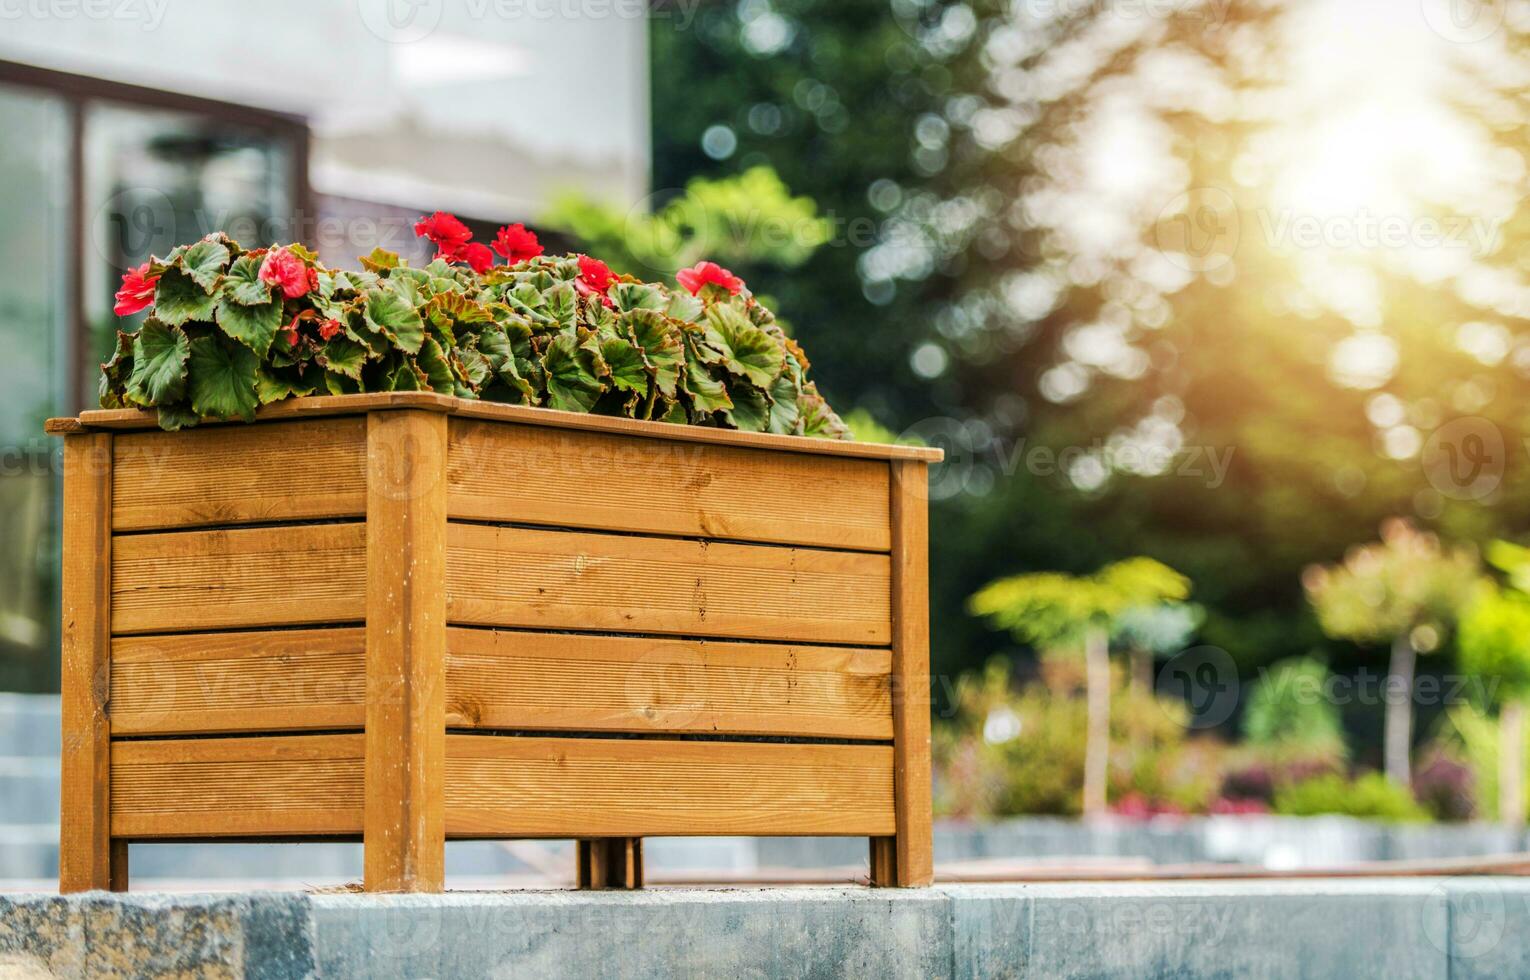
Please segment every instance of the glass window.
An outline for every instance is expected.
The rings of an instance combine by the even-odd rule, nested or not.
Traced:
[[[27,690],[54,686],[57,675],[57,634],[55,520],[58,486],[52,463],[58,447],[42,435],[41,424],[67,404],[67,262],[69,108],[62,99],[35,90],[0,86],[0,171],[0,213],[6,217],[0,239],[0,445],[0,689]]]

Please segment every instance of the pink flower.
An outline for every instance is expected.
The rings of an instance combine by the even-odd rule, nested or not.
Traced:
[[[259,271],[259,279],[264,282],[279,287],[286,298],[293,299],[303,296],[315,288],[317,284],[316,272],[305,264],[302,259],[285,248],[280,247],[267,251]]]
[[[319,336],[325,341],[329,341],[342,331],[342,326],[336,319],[324,319],[319,326]]]
[[[703,261],[691,268],[680,270],[676,275],[677,282],[692,294],[698,294],[704,285],[715,285],[727,290],[730,295],[737,295],[744,286],[743,280],[729,271],[710,261]]]
[[[149,276],[149,263],[145,263],[123,274],[121,287],[115,295],[114,313],[119,317],[132,315],[153,304],[157,276]]]
[[[492,247],[512,265],[543,254],[544,250],[534,233],[525,228],[523,224],[518,223],[500,228]]]

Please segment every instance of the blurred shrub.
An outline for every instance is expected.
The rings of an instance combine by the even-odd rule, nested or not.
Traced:
[[[1416,799],[1437,820],[1449,822],[1471,821],[1476,814],[1475,777],[1470,765],[1438,749],[1430,753],[1423,765],[1418,768],[1413,777],[1413,792]]]
[[[1464,766],[1469,772],[1473,800],[1472,817],[1479,819],[1498,819],[1500,726],[1497,717],[1489,714],[1486,708],[1473,703],[1464,703],[1452,707],[1441,721],[1427,750],[1430,756],[1442,756]],[[1526,752],[1522,757],[1530,760],[1530,731],[1527,731]],[[1526,785],[1530,785],[1530,766],[1526,766]]]
[[[1045,657],[1040,679],[1015,691],[1007,663],[996,658],[979,674],[959,677],[952,696],[953,717],[937,723],[932,734],[935,771],[935,811],[942,817],[983,819],[1024,814],[1075,816],[1081,811],[1086,723],[1082,667],[1072,657]],[[1211,739],[1187,739],[1187,709],[1178,699],[1160,699],[1147,692],[1127,692],[1122,671],[1115,671],[1111,718],[1112,742],[1109,775],[1110,796],[1119,814],[1206,813],[1220,791],[1223,745]]]
[[[1389,780],[1381,773],[1369,772],[1350,780],[1339,774],[1331,774],[1276,787],[1273,812],[1291,816],[1306,816],[1333,814],[1395,822],[1421,822],[1429,820],[1429,813],[1415,800],[1407,789]]]
[[[1249,694],[1242,725],[1245,738],[1251,746],[1275,749],[1298,755],[1343,758],[1346,754],[1340,713],[1328,696],[1331,676],[1326,664],[1310,657],[1284,659],[1263,672]]]

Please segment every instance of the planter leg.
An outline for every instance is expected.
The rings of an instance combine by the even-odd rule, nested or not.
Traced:
[[[113,842],[110,836],[110,732],[108,715],[112,553],[111,496],[113,453],[111,433],[87,433],[65,437],[64,450],[61,689],[62,747],[61,751],[59,889],[61,893],[126,888],[126,843]]]
[[[420,411],[371,412],[368,433],[365,777],[364,825],[364,887],[369,892],[439,892],[444,888],[445,648],[445,571],[447,422],[445,415]]]
[[[643,887],[642,838],[613,838],[581,839],[577,841],[577,880],[579,889],[595,890],[612,889],[631,890]]]

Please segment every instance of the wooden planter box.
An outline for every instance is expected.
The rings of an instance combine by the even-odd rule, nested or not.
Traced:
[[[258,422],[163,433],[144,412],[96,411],[48,423],[65,441],[61,891],[127,886],[126,841],[363,839],[367,890],[440,890],[447,838],[578,838],[583,886],[641,885],[641,837],[666,835],[842,835],[870,837],[873,883],[917,886],[931,881],[928,716],[926,468],[939,451],[761,435],[596,417],[410,393],[301,399],[263,409]]]

